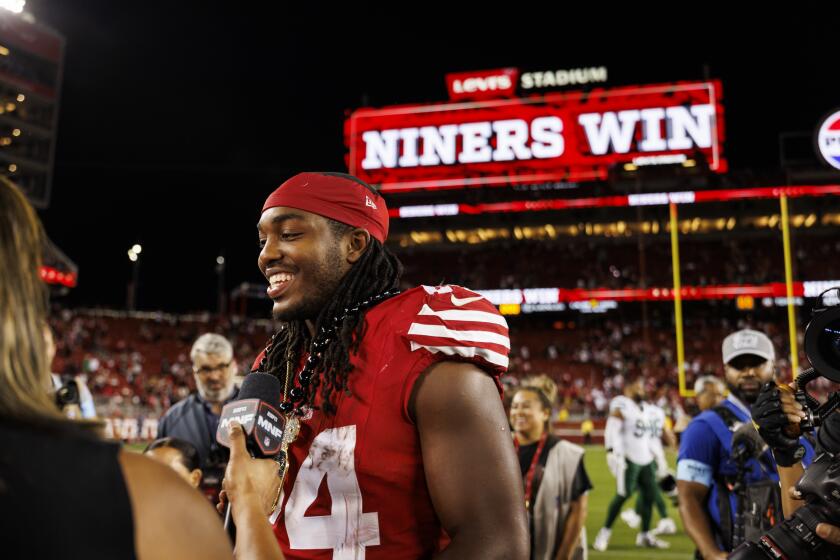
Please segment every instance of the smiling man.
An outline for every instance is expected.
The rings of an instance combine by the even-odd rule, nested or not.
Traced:
[[[353,176],[331,173],[302,173],[286,181],[267,199],[257,227],[261,247],[258,264],[267,279],[275,318],[285,323],[255,363],[255,368],[276,375],[285,386],[281,410],[300,431],[289,450],[289,469],[280,495],[280,478],[253,462],[254,476],[281,496],[270,518],[286,559],[357,558],[377,559],[450,558],[527,558],[528,536],[517,462],[500,395],[498,377],[507,369],[509,342],[506,321],[481,295],[458,286],[422,286],[399,293],[401,264],[384,246],[388,231],[388,209],[377,191]]]
[[[775,351],[771,341],[764,333],[754,330],[744,329],[726,336],[721,347],[728,397],[720,404],[698,415],[683,432],[678,459],[677,485],[680,500],[679,509],[686,530],[705,560],[722,559],[742,541],[757,539],[773,523],[781,520],[781,500],[778,487],[779,476],[773,454],[767,449],[756,458],[751,458],[740,466],[732,459],[733,433],[742,425],[752,423],[750,407],[756,400],[763,384],[775,380]],[[813,457],[813,448],[802,438],[805,456],[796,457],[808,465]],[[746,495],[741,495],[732,488],[745,488]]]

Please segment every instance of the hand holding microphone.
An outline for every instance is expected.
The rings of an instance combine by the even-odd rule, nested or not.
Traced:
[[[259,494],[256,490],[256,485],[250,476],[249,465],[253,459],[247,451],[246,440],[242,427],[238,422],[234,421],[229,424],[230,454],[223,481],[223,496],[220,494],[220,504],[225,501],[229,501],[231,505],[241,500],[253,500],[260,503]]]
[[[226,527],[230,528],[230,505],[242,499],[258,499],[263,512],[268,515],[277,503],[281,487],[279,472],[280,465],[273,459],[281,452],[285,425],[283,416],[277,410],[282,390],[281,382],[272,375],[256,372],[246,376],[237,399],[223,408],[216,437],[218,442],[232,450],[217,508],[220,512],[224,510],[227,501]]]
[[[264,494],[258,489],[269,486],[263,480],[277,479],[275,484],[280,484],[274,461],[270,459],[253,459],[247,451],[245,434],[241,426],[235,421],[230,423],[229,436],[231,453],[223,483],[224,488],[222,495],[227,496],[233,509],[238,533],[235,539],[235,558],[258,558],[266,560],[283,560],[283,554],[267,519]]]

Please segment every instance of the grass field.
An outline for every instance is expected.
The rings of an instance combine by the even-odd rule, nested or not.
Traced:
[[[613,526],[613,532],[608,551],[598,552],[591,549],[591,543],[605,520],[607,507],[614,494],[615,480],[606,468],[605,450],[603,446],[586,446],[585,465],[594,488],[589,495],[589,512],[586,526],[590,548],[588,557],[592,560],[609,559],[613,560],[626,558],[630,559],[645,558],[667,560],[691,560],[693,556],[694,546],[683,530],[678,512],[671,506],[670,501],[666,498],[670,514],[679,527],[676,535],[661,537],[671,543],[671,548],[666,550],[644,549],[635,547],[636,530],[631,529],[619,518]],[[146,444],[135,444],[126,447],[135,451],[142,451]],[[625,505],[625,509],[636,503],[632,497]],[[669,463],[674,466],[675,456],[669,454]],[[658,523],[658,514],[654,512],[653,524]]]
[[[631,529],[619,518],[613,526],[613,531],[608,550],[604,552],[598,552],[591,549],[591,544],[605,520],[607,507],[615,492],[615,480],[607,469],[604,446],[586,446],[585,463],[587,471],[594,487],[589,496],[589,512],[586,525],[590,548],[588,557],[592,560],[606,559],[643,558],[670,560],[689,560],[693,558],[694,545],[683,531],[679,514],[666,497],[670,515],[677,522],[678,530],[676,535],[660,537],[671,543],[671,548],[664,550],[641,548],[635,547],[636,530]],[[676,456],[668,454],[669,463],[674,466]],[[625,505],[625,509],[636,503],[632,497]],[[658,514],[654,511],[653,526],[658,522]]]

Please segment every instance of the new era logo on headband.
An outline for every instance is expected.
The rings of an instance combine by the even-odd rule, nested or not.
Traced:
[[[386,201],[378,198],[378,194],[367,184],[354,177],[339,173],[305,172],[288,179],[269,196],[263,206],[263,212],[271,208],[282,207],[294,208],[308,212],[358,228],[366,229],[379,243],[384,243],[387,237],[389,226],[389,219]]]

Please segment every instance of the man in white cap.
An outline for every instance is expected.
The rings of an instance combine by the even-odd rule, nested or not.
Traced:
[[[744,329],[731,334],[724,339],[722,346],[725,382],[730,394],[723,402],[698,415],[683,432],[678,459],[677,482],[680,499],[680,513],[686,530],[705,560],[725,559],[729,551],[745,540],[754,540],[766,530],[765,525],[781,519],[781,512],[777,468],[771,452],[758,445],[755,454],[743,454],[740,466],[733,457],[733,435],[746,433],[740,427],[750,428],[752,424],[750,407],[756,400],[763,385],[775,379],[775,354],[773,344],[765,334],[756,330]],[[813,457],[813,448],[803,439],[805,457],[798,456],[807,466]],[[747,449],[736,443],[738,451]]]

